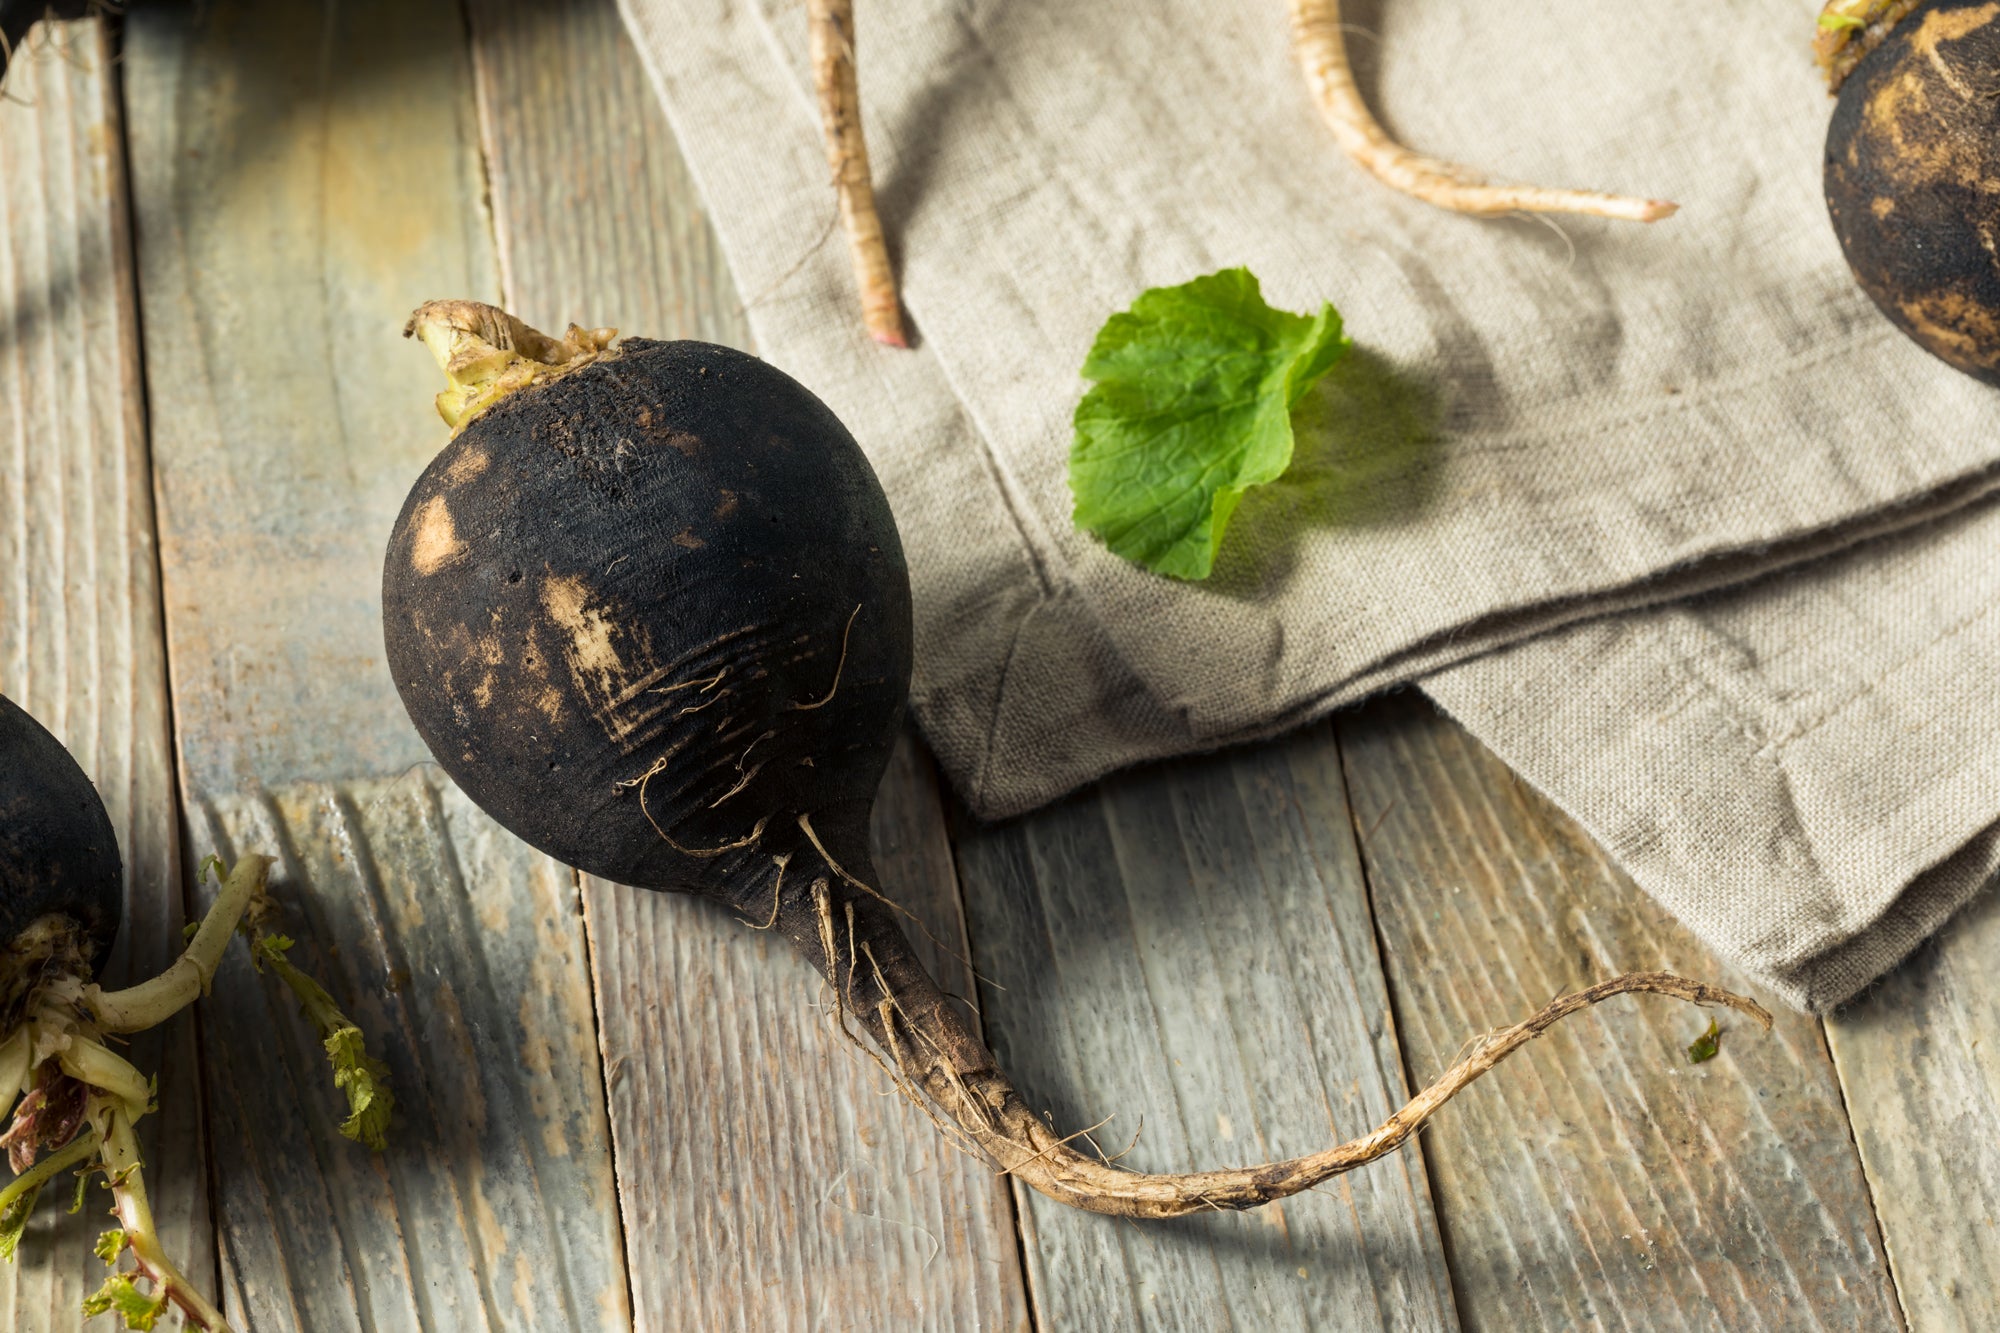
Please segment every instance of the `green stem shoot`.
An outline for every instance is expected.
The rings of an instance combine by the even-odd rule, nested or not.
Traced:
[[[272,862],[270,857],[252,854],[240,857],[185,952],[167,970],[147,981],[116,992],[105,992],[95,985],[85,989],[84,1002],[104,1032],[138,1032],[154,1027],[207,992],[224,950],[252,901],[262,892]]]
[[[94,1130],[87,1130],[61,1149],[42,1158],[0,1190],[0,1258],[11,1261],[23,1230],[44,1185],[65,1169],[83,1162],[97,1152],[100,1135]]]
[[[146,1114],[152,1098],[151,1082],[126,1060],[82,1032],[73,1031],[68,1034],[66,1045],[57,1052],[58,1063],[65,1073],[94,1089],[118,1098],[125,1106],[129,1114],[135,1117]]]
[[[132,1251],[140,1273],[150,1281],[155,1292],[151,1298],[139,1297],[128,1275],[114,1273],[99,1293],[86,1302],[86,1313],[123,1312],[134,1297],[151,1305],[155,1311],[167,1300],[179,1308],[191,1326],[213,1333],[228,1333],[229,1327],[223,1314],[209,1303],[166,1256],[159,1239],[143,1181],[140,1156],[130,1116],[118,1101],[93,1097],[90,1116],[102,1138],[103,1161],[114,1197],[114,1210],[123,1226],[123,1244]],[[151,1328],[151,1322],[135,1323],[128,1313],[127,1326]]]
[[[386,1085],[388,1067],[367,1054],[361,1029],[341,1011],[331,995],[318,982],[289,962],[285,955],[294,944],[287,936],[264,934],[254,916],[245,929],[250,938],[254,960],[269,966],[293,993],[318,1034],[334,1071],[336,1085],[347,1095],[350,1114],[341,1127],[341,1134],[378,1152],[386,1148],[386,1134],[395,1099]]]

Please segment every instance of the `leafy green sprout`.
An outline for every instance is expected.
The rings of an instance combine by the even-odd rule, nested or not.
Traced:
[[[1706,1030],[1685,1049],[1689,1063],[1700,1064],[1714,1058],[1719,1051],[1720,1031],[1717,1021],[1712,1018]]]
[[[264,922],[276,912],[265,888],[270,859],[252,854],[226,869],[218,857],[209,857],[198,867],[201,882],[213,875],[221,887],[204,919],[187,929],[183,954],[161,974],[122,991],[108,992],[69,971],[44,981],[25,1006],[26,1017],[14,1031],[0,1038],[0,1118],[12,1111],[21,1090],[57,1085],[84,1096],[82,1128],[0,1189],[0,1257],[11,1260],[43,1188],[64,1170],[79,1168],[73,1212],[80,1210],[92,1175],[101,1175],[121,1225],[102,1233],[95,1253],[115,1270],[83,1304],[85,1315],[113,1314],[126,1329],[150,1330],[171,1304],[191,1327],[226,1333],[229,1324],[163,1253],[143,1180],[134,1122],[156,1109],[157,1079],[148,1079],[103,1043],[107,1034],[143,1031],[169,1018],[206,993],[231,936],[242,935],[259,972],[268,968],[287,984],[313,1024],[332,1064],[336,1085],[348,1098],[349,1115],[340,1130],[347,1137],[380,1151],[385,1145],[393,1099],[386,1085],[387,1067],[367,1053],[360,1029],[340,1011],[329,993],[285,957],[293,940],[265,931]],[[31,1093],[13,1116],[19,1142],[36,1143],[50,1130],[36,1122],[49,1099]],[[121,1255],[133,1255],[135,1269],[118,1271]]]

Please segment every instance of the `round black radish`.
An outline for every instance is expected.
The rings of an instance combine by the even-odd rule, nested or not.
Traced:
[[[96,789],[62,743],[14,703],[0,696],[0,945],[16,944],[32,926],[50,920],[80,931],[87,957],[101,963],[118,928],[122,902],[122,867],[115,832]],[[0,978],[0,991],[6,991],[6,978]]]
[[[387,549],[384,579],[385,638],[390,669],[416,727],[441,765],[471,798],[530,844],[584,871],[626,884],[706,892],[764,914],[778,876],[817,836],[844,867],[864,863],[867,814],[903,712],[911,661],[910,589],[888,501],[863,454],[837,418],[803,386],[759,359],[718,345],[633,339],[501,397],[471,419],[412,487]]]
[[[540,849],[606,879],[714,897],[794,943],[827,985],[838,1030],[868,1039],[899,1088],[1029,1186],[1077,1208],[1134,1217],[1167,1217],[1281,1199],[1394,1149],[1443,1101],[1562,1016],[1613,994],[1646,989],[1763,1013],[1746,1000],[1665,974],[1634,974],[1555,1001],[1529,1021],[1491,1037],[1374,1134],[1305,1158],[1188,1176],[1133,1173],[1082,1152],[1048,1125],[1008,1080],[965,1015],[922,969],[869,865],[867,816],[906,702],[912,639],[909,580],[890,510],[868,464],[848,432],[810,392],[761,360],[707,344],[653,342],[573,327],[558,341],[477,302],[431,302],[411,319],[451,382],[437,406],[459,433],[415,484],[388,545],[384,578],[385,635],[391,671],[416,726],[440,763],[484,810]]]
[[[1981,380],[2000,385],[2000,5],[1991,0],[1929,0],[1903,17],[1878,47],[1862,58],[1841,86],[1826,145],[1824,184],[1832,224],[1859,284],[1893,322],[1928,351]]]

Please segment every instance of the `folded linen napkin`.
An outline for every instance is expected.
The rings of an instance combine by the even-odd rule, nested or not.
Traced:
[[[1293,60],[1283,0],[864,0],[859,17],[860,82],[879,195],[920,346],[910,353],[876,348],[861,330],[817,131],[802,10],[788,0],[622,0],[734,272],[761,352],[822,394],[871,454],[900,517],[916,587],[918,716],[955,786],[982,816],[1021,812],[1124,764],[1274,733],[1391,683],[1431,676],[1437,697],[1604,839],[1669,908],[1796,1003],[1824,1007],[1853,992],[1972,892],[1993,859],[1976,835],[2000,818],[2000,783],[1968,777],[1907,726],[1948,689],[1959,715],[1980,712],[1976,638],[1961,625],[1981,498],[2000,488],[2000,398],[1904,343],[1852,285],[1824,217],[1818,170],[1829,105],[1809,59],[1810,0],[1759,0],[1666,26],[1597,0],[1500,7],[1422,0],[1350,8],[1364,89],[1406,141],[1504,177],[1676,198],[1683,213],[1657,226],[1458,218],[1389,192],[1343,158],[1324,130]],[[1333,299],[1359,346],[1307,403],[1294,473],[1244,500],[1208,583],[1166,581],[1114,558],[1070,524],[1065,464],[1081,360],[1101,322],[1143,290],[1244,263],[1275,305],[1304,310]],[[1853,546],[1857,553],[1781,582],[1716,592]],[[1950,754],[1992,754],[1975,727]],[[1927,525],[1964,510],[1958,542]],[[1855,544],[1901,532],[1891,558]],[[1725,713],[1741,743],[1715,740]]]

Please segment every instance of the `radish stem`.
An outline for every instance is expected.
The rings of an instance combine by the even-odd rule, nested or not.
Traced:
[[[908,346],[895,278],[876,206],[862,124],[855,65],[853,0],[808,0],[811,58],[829,166],[833,175],[841,218],[848,237],[854,275],[860,295],[865,328],[877,342],[899,348]]]
[[[269,857],[252,854],[238,859],[191,942],[179,959],[158,976],[120,991],[105,992],[95,985],[85,988],[84,1002],[102,1030],[109,1032],[136,1032],[151,1029],[207,992],[222,954],[248,907],[262,889],[272,863]]]
[[[1354,81],[1346,50],[1339,0],[1292,0],[1292,23],[1297,55],[1309,86],[1335,138],[1350,157],[1390,187],[1442,208],[1486,217],[1521,212],[1568,213],[1644,222],[1663,219],[1676,211],[1678,204],[1595,192],[1490,183],[1468,168],[1422,156],[1398,144],[1369,112]]]
[[[1837,92],[1848,76],[1863,58],[1883,42],[1897,23],[1917,6],[1918,0],[1827,0],[1817,21],[1814,45],[1815,56],[1826,78],[1830,92]]]
[[[0,1189],[0,1259],[11,1259],[13,1246],[17,1243],[20,1229],[33,1208],[42,1188],[64,1169],[85,1162],[99,1147],[99,1134],[94,1130],[86,1130],[61,1149],[42,1158]]]
[[[146,1113],[152,1099],[152,1088],[148,1079],[131,1064],[98,1042],[79,1032],[69,1032],[66,1043],[56,1055],[59,1067],[77,1081],[120,1099],[130,1115],[136,1116]]]
[[[161,1295],[178,1307],[191,1325],[215,1333],[228,1333],[229,1326],[222,1313],[209,1303],[168,1258],[161,1247],[144,1185],[139,1151],[131,1120],[123,1107],[109,1100],[93,1098],[92,1113],[102,1139],[102,1158],[114,1197],[114,1210],[123,1227],[122,1241],[132,1252],[139,1270],[152,1284],[156,1303]],[[96,1299],[104,1301],[101,1311],[115,1309],[115,1290],[122,1281],[129,1288],[130,1277],[115,1273]],[[109,1261],[115,1261],[117,1250],[112,1248]]]

